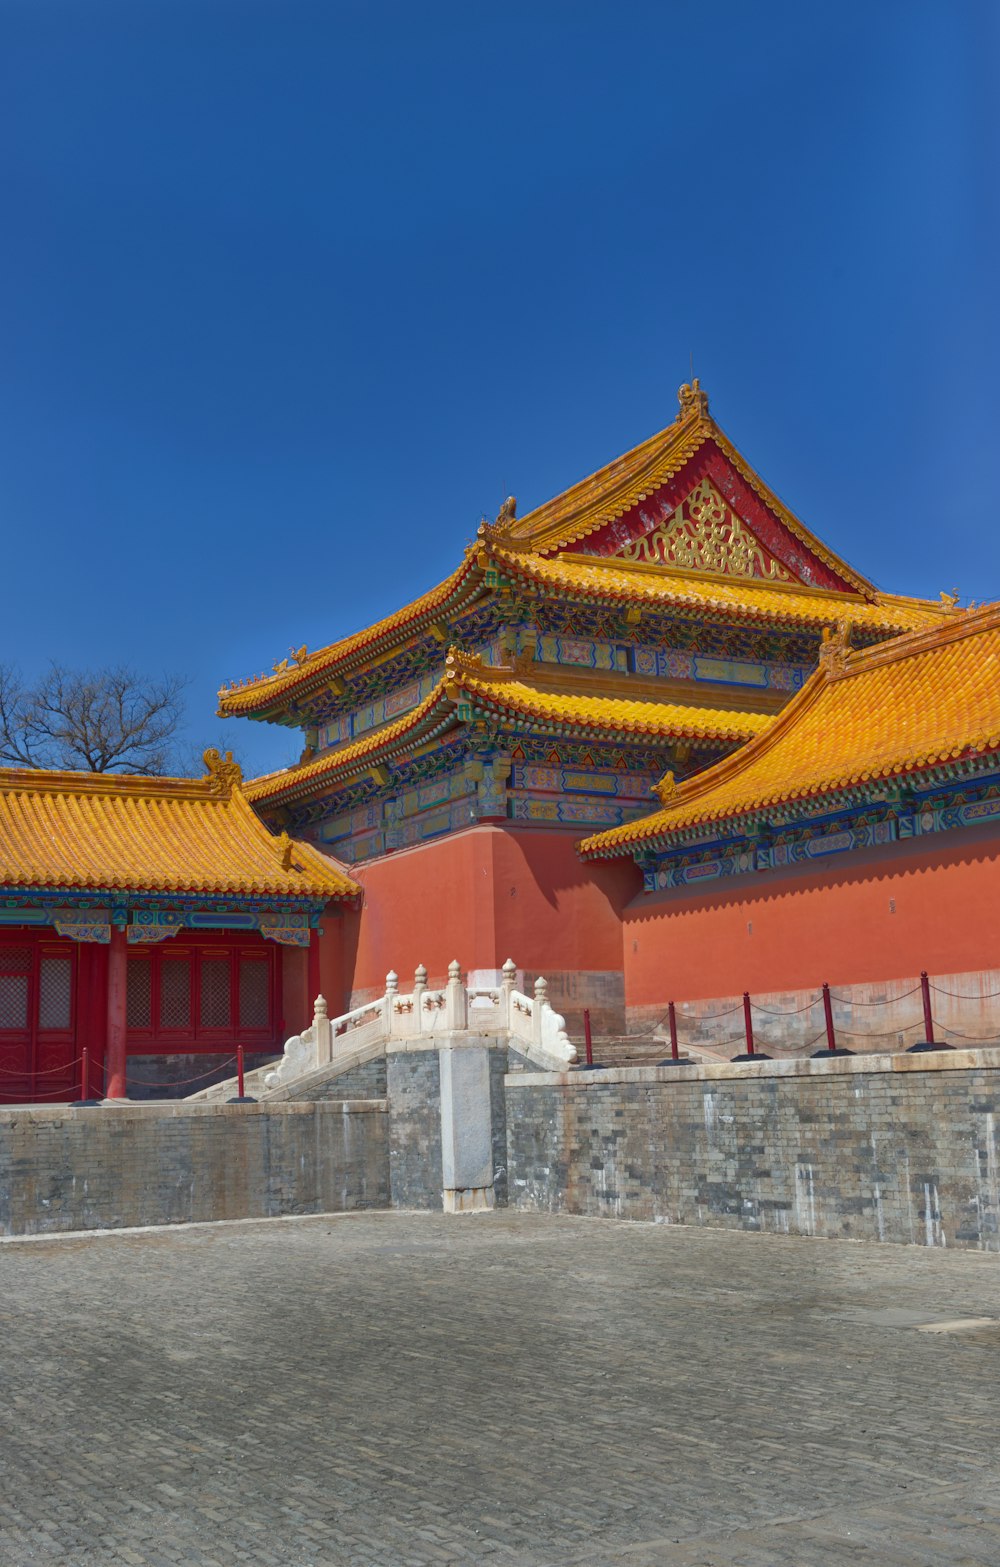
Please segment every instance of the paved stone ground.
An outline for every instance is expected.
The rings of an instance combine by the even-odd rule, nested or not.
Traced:
[[[926,1320],[1000,1316],[1000,1257],[567,1218],[367,1214],[0,1244],[0,1565],[224,1567],[411,1567],[488,1563],[513,1567],[754,1567],[1000,1563],[1000,1495],[996,1427],[1000,1328],[933,1335],[917,1330]]]

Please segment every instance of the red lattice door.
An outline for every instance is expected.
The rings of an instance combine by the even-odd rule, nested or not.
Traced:
[[[77,954],[69,942],[0,938],[0,1102],[68,1101],[78,1095],[79,1068],[76,1062],[74,1000]]]

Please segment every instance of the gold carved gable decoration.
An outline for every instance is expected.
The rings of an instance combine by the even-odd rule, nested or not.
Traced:
[[[794,581],[791,573],[771,556],[718,492],[707,477],[696,487],[672,516],[648,534],[622,549],[618,557],[631,561],[670,565],[683,570],[702,570],[725,575],[783,581]]]

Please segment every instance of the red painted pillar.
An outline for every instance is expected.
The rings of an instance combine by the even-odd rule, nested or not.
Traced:
[[[127,942],[125,929],[112,925],[108,959],[106,1048],[105,1057],[106,1078],[105,1097],[110,1099],[127,1098],[126,1083],[127,970]]]
[[[312,1019],[315,1000],[321,993],[319,937],[319,929],[310,929],[308,956],[307,978],[308,998],[308,1017],[306,1021],[306,1027]]]

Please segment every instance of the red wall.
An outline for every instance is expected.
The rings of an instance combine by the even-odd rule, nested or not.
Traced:
[[[405,986],[418,963],[424,962],[432,979],[444,978],[450,961],[456,957],[464,968],[499,968],[508,957],[529,970],[621,971],[621,912],[641,882],[632,862],[583,865],[575,854],[579,834],[484,825],[351,869],[365,890],[361,909],[344,915],[342,924],[346,989],[380,994],[389,968],[396,970]],[[327,918],[323,962],[334,965],[327,950],[340,934]]]
[[[1000,967],[1000,842],[994,829],[904,842],[863,855],[851,854],[819,866],[806,866],[782,876],[771,873],[714,883],[712,889],[683,890],[634,898],[624,915],[625,1004],[631,1007],[736,994],[815,988],[825,980],[838,985],[918,975],[921,969],[940,974]]]

